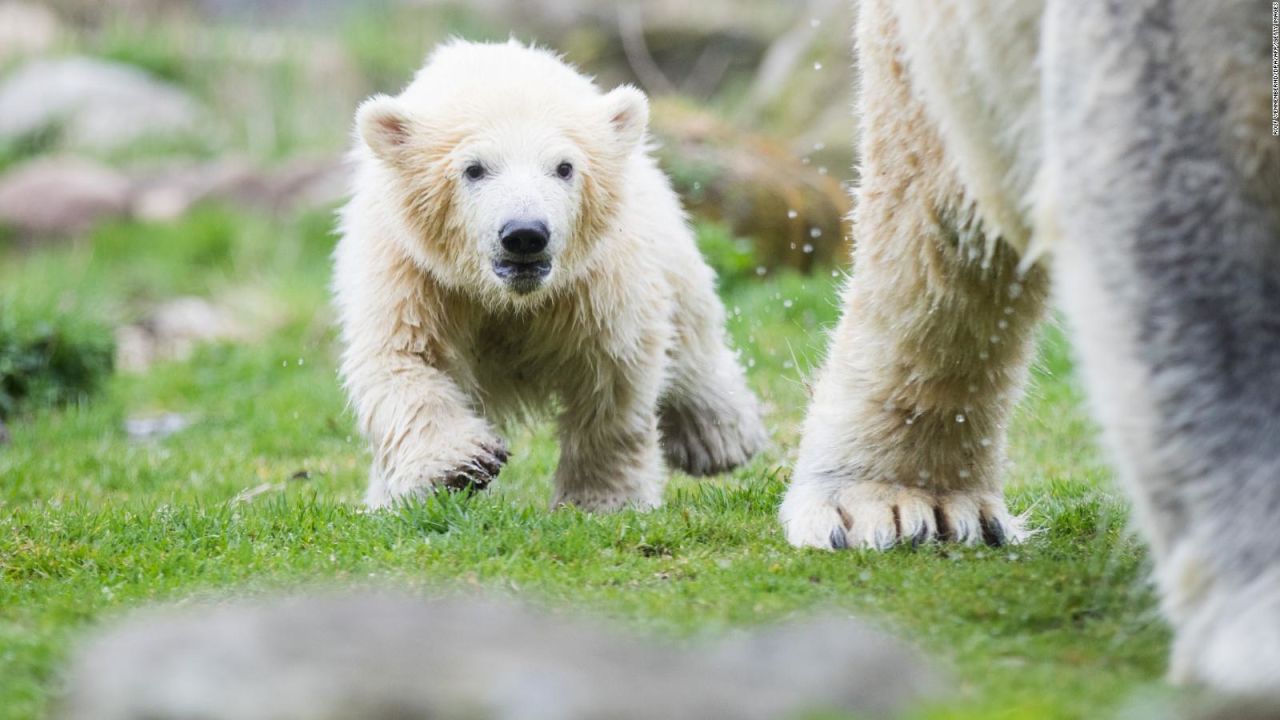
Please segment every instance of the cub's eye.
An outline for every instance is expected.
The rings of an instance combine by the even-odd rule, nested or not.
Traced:
[[[568,162],[562,162],[557,166],[556,171],[557,176],[566,180],[572,177],[574,169],[572,164]]]
[[[466,167],[464,174],[470,180],[479,180],[487,175],[487,171],[484,166],[478,163],[474,163]]]

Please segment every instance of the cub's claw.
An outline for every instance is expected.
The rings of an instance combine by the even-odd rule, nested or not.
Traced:
[[[484,490],[497,475],[510,457],[505,445],[497,444],[483,447],[480,453],[462,466],[455,469],[445,476],[442,486],[450,491],[457,491],[469,489]]]

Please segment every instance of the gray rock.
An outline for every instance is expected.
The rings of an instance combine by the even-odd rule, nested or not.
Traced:
[[[132,186],[130,180],[122,174],[103,165],[78,158],[52,157],[33,160],[12,170],[0,178],[0,224],[16,230],[20,237],[75,235],[84,232],[103,219],[125,215],[129,210]]]
[[[460,719],[499,718],[506,720],[773,718],[820,710],[889,717],[940,691],[940,679],[907,648],[853,620],[836,618],[780,626],[706,647],[663,644],[610,631],[595,624],[494,601],[461,598],[427,601],[383,595],[313,597],[145,613],[89,643],[74,661],[60,715],[68,720],[215,720]]]
[[[247,340],[252,335],[231,309],[198,297],[178,297],[154,307],[142,321],[117,328],[115,335],[116,343],[116,367],[124,372],[143,372],[157,362],[186,360],[198,345],[213,342]]]
[[[84,57],[33,60],[19,67],[0,83],[0,140],[12,141],[54,127],[59,129],[61,140],[70,147],[100,151],[121,148],[145,139],[180,135],[196,131],[203,123],[203,114],[197,103],[181,89],[158,80],[136,67]]]
[[[346,195],[350,174],[340,158],[296,158],[266,170],[236,158],[194,163],[182,163],[132,170],[127,174],[87,159],[59,156],[34,159],[0,176],[0,225],[14,229],[23,238],[77,235],[106,219],[128,216],[150,221],[175,219],[200,202],[220,202],[236,208],[263,212],[288,213],[330,206]]]
[[[159,440],[184,430],[191,425],[192,421],[190,417],[179,413],[163,413],[156,415],[145,415],[126,418],[124,425],[127,434],[131,440],[140,441]]]
[[[277,167],[257,168],[243,159],[229,158],[191,164],[176,164],[161,168],[142,169],[134,173],[137,189],[133,202],[134,215],[143,219],[162,220],[179,216],[200,202],[215,202],[238,208],[275,213],[286,213],[319,208],[334,204],[347,194],[351,172],[340,157],[292,158]]]
[[[272,210],[280,212],[315,209],[334,204],[349,194],[352,170],[342,158],[308,157],[298,157],[290,160],[274,170],[269,177],[269,196]]]
[[[147,220],[169,220],[181,216],[197,203],[208,200],[227,200],[233,198],[240,188],[255,184],[259,174],[247,160],[233,157],[201,162],[188,162],[172,163],[162,167],[148,167],[136,169],[132,174],[135,180],[136,190],[133,201],[133,212],[137,217]]]

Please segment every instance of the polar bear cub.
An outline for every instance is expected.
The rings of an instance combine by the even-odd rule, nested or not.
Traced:
[[[659,505],[668,464],[693,475],[720,473],[746,463],[767,441],[755,399],[724,336],[724,310],[714,291],[715,276],[700,255],[676,194],[648,152],[646,97],[630,85],[605,93],[550,52],[516,43],[488,44],[454,41],[437,48],[401,95],[371,97],[357,111],[354,194],[341,214],[341,239],[336,249],[334,287],[344,349],[340,370],[361,430],[371,444],[373,460],[366,502],[375,508],[426,490],[487,485],[507,459],[506,445],[496,428],[541,409],[558,408],[560,450],[553,505],[569,503],[594,511]]]

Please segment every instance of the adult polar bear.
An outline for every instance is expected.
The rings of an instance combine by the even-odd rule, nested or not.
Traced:
[[[438,48],[402,95],[373,97],[358,110],[355,195],[342,213],[342,238],[335,252],[335,292],[345,348],[340,371],[374,458],[366,502],[375,506],[441,486],[483,485],[499,471],[507,453],[494,425],[558,401],[561,448],[554,501],[596,510],[659,505],[668,463],[693,474],[717,473],[746,462],[766,441],[755,400],[724,337],[724,311],[714,290],[714,274],[700,256],[675,194],[647,151],[647,99],[631,86],[605,93],[550,53],[516,43],[484,44],[455,41]]]
[[[1176,630],[1172,676],[1229,689],[1276,691],[1280,676],[1280,387],[1280,140],[1269,135],[1267,4],[1245,0],[1141,0],[1083,3],[1066,0],[863,0],[857,35],[861,64],[862,170],[855,219],[854,269],[826,365],[820,373],[791,486],[780,511],[788,539],[797,546],[888,546],[900,540],[940,537],[966,542],[1017,540],[1024,531],[1003,505],[1000,474],[1004,426],[1017,397],[1053,272],[1075,335],[1091,397],[1155,558],[1164,607]]]

